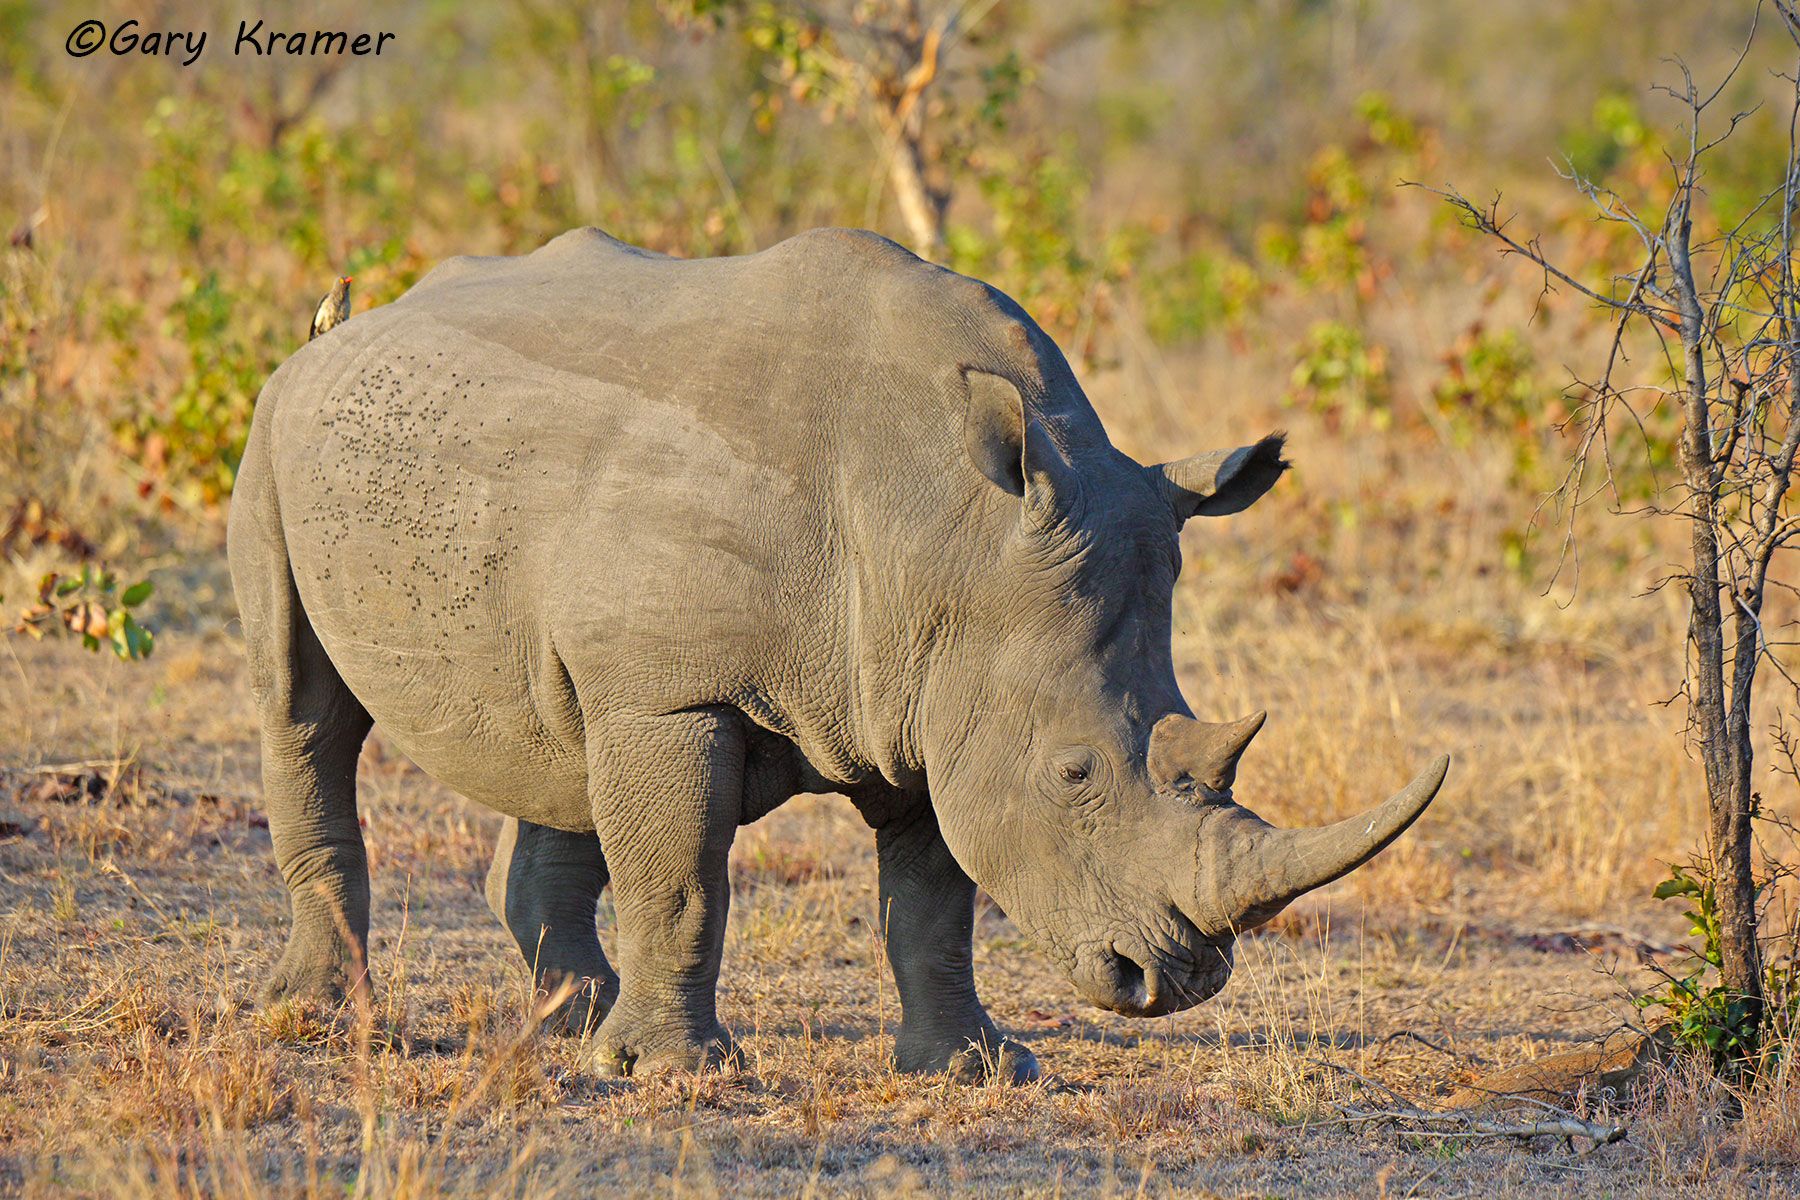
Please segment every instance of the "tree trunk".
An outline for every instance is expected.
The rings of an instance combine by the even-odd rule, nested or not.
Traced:
[[[889,175],[902,219],[906,226],[911,247],[920,257],[933,262],[940,261],[943,247],[941,204],[928,187],[924,175],[925,166],[923,148],[914,137],[901,135],[889,156]]]
[[[1754,610],[1738,606],[1761,598],[1733,596],[1734,649],[1732,694],[1728,700],[1724,664],[1725,625],[1720,574],[1719,513],[1720,464],[1715,463],[1711,433],[1704,316],[1690,262],[1691,214],[1684,210],[1670,243],[1671,265],[1680,314],[1685,363],[1681,465],[1692,503],[1689,641],[1694,652],[1692,712],[1699,731],[1708,794],[1709,852],[1720,924],[1720,969],[1723,986],[1746,1007],[1742,1028],[1752,1032],[1760,1026],[1762,994],[1753,866],[1753,801],[1751,795],[1750,682],[1754,675],[1758,643]]]
[[[1733,595],[1735,636],[1731,702],[1725,713],[1723,753],[1725,776],[1716,781],[1709,777],[1709,839],[1721,931],[1721,976],[1726,987],[1743,1005],[1742,1028],[1753,1033],[1761,1028],[1763,1003],[1762,978],[1753,860],[1754,825],[1757,805],[1752,779],[1751,701],[1761,639],[1758,618],[1761,596],[1746,585],[1745,593]]]

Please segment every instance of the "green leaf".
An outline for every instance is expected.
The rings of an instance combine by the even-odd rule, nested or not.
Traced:
[[[135,607],[150,597],[154,590],[153,583],[147,579],[130,586],[124,592],[120,598],[121,604],[127,608]]]
[[[77,577],[63,580],[56,584],[55,593],[58,597],[66,596],[80,589],[83,585],[82,580]]]
[[[1660,882],[1653,891],[1654,899],[1665,900],[1675,896],[1695,894],[1699,889],[1694,881],[1684,875],[1678,875]]]

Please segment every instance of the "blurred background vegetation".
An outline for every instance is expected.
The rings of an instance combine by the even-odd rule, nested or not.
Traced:
[[[1163,457],[1273,421],[1394,448],[1375,472],[1478,453],[1496,466],[1482,535],[1506,570],[1529,579],[1537,566],[1525,534],[1537,495],[1555,481],[1557,426],[1573,410],[1565,362],[1597,335],[1598,318],[1575,299],[1543,298],[1408,179],[1498,192],[1602,278],[1634,249],[1556,179],[1554,159],[1652,198],[1667,186],[1661,147],[1676,114],[1647,88],[1679,50],[1703,79],[1716,76],[1741,45],[1751,6],[1647,5],[1639,1],[1099,0],[1095,2],[659,0],[309,5],[301,27],[396,32],[383,58],[232,58],[237,5],[168,3],[131,11],[0,0],[0,282],[0,551],[10,609],[44,573],[92,560],[181,574],[154,602],[167,620],[230,610],[216,567],[226,504],[259,385],[302,341],[315,303],[339,272],[356,275],[356,311],[393,299],[446,254],[526,252],[576,224],[680,256],[748,253],[812,225],[869,226],[1014,294],[1071,354],[1122,447]],[[1384,487],[1334,495],[1304,455],[1296,483],[1313,540],[1269,567],[1275,588],[1302,593],[1319,582],[1333,532],[1361,519],[1444,520],[1444,500]],[[64,54],[69,30],[89,16],[211,31],[200,62]],[[1709,191],[1721,214],[1749,199],[1753,168],[1785,153],[1780,114],[1765,108],[1722,150]],[[1637,469],[1647,488],[1670,448],[1653,412]],[[1749,109],[1777,64],[1752,63],[1734,85]]]

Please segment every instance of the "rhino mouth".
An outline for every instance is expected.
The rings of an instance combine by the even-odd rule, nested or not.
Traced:
[[[1201,1003],[1223,989],[1232,969],[1230,947],[1204,941],[1196,953],[1167,953],[1132,940],[1099,948],[1078,965],[1076,983],[1084,998],[1097,1007],[1131,1017],[1154,1017],[1180,1012]]]

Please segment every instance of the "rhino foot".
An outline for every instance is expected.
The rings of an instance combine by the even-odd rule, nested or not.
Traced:
[[[1034,1054],[1021,1044],[1004,1039],[996,1051],[970,1043],[952,1057],[947,1070],[952,1081],[962,1083],[982,1083],[996,1081],[1019,1085],[1035,1082],[1040,1078],[1040,1067]]]
[[[727,1031],[716,1022],[708,1033],[695,1035],[631,1019],[617,1008],[601,1023],[596,1039],[595,1066],[600,1075],[627,1077],[666,1072],[717,1072],[734,1076],[742,1066],[743,1054]]]
[[[580,978],[572,981],[573,993],[540,1015],[541,1028],[549,1033],[561,1036],[583,1037],[597,1030],[617,1000],[619,985],[617,977],[609,973],[605,976]],[[536,1003],[544,1006],[566,990],[562,979],[546,972],[536,993]]]
[[[291,940],[262,990],[261,1001],[265,1009],[284,1004],[317,1005],[326,1008],[339,1008],[350,998],[370,999],[372,991],[366,971],[354,963],[353,955],[334,952],[332,948],[296,938]]]
[[[975,1084],[998,1081],[1019,1085],[1034,1082],[1041,1076],[1036,1056],[1023,1045],[989,1032],[964,1037],[927,1039],[911,1036],[903,1029],[896,1041],[896,1062],[902,1072],[924,1074],[946,1073],[953,1082]]]
[[[491,909],[508,928],[536,982],[536,1004],[542,1005],[562,992],[565,981],[575,981],[574,991],[549,1011],[538,1013],[546,1033],[583,1037],[598,1027],[618,998],[620,980],[605,957],[596,933],[595,917],[598,898],[609,877],[600,844],[594,835],[573,833],[507,817],[504,822],[484,891]]]

